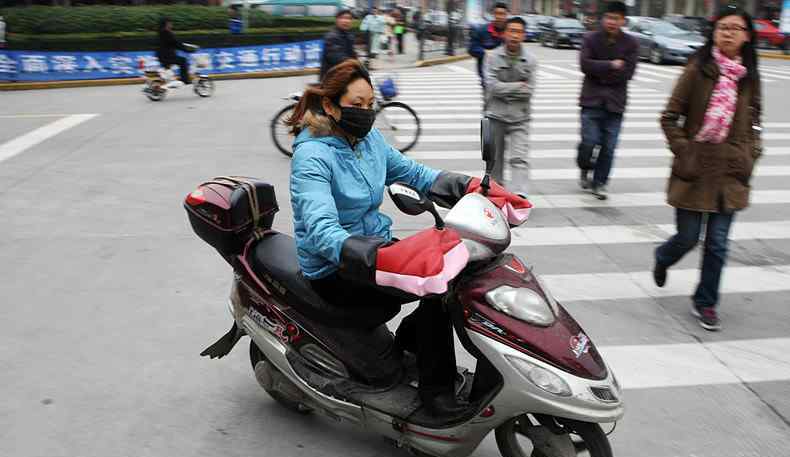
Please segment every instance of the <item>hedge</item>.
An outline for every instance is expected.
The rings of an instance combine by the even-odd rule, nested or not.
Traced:
[[[158,44],[158,35],[153,32],[121,32],[110,34],[31,35],[13,34],[8,35],[8,49],[51,51],[123,51],[154,50]],[[233,35],[224,30],[200,30],[178,33],[179,40],[205,47],[227,47],[284,43],[320,39],[327,31],[326,27],[297,28],[291,27],[268,28],[252,29],[243,34]]]
[[[170,5],[168,6],[136,6],[132,7],[114,6],[95,6],[61,7],[37,6],[22,8],[10,8],[0,9],[0,15],[4,17],[8,33],[27,34],[51,34],[104,33],[157,31],[160,18],[166,16],[170,18],[176,32],[199,30],[227,30],[230,17],[226,7],[210,7],[194,5]],[[335,18],[315,17],[274,17],[260,10],[252,9],[249,15],[249,28],[308,27],[329,27]]]

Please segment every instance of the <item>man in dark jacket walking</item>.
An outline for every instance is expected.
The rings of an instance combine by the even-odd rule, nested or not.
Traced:
[[[483,90],[486,88],[484,66],[485,58],[485,51],[496,48],[502,44],[505,27],[505,23],[508,17],[509,11],[505,3],[500,2],[495,4],[493,9],[494,21],[470,30],[468,53],[477,60],[477,68]]]
[[[585,35],[580,54],[580,67],[585,76],[580,96],[581,116],[581,142],[578,147],[577,163],[581,171],[580,185],[584,189],[590,189],[597,198],[603,200],[607,198],[605,187],[609,178],[627,100],[628,83],[634,74],[638,58],[638,41],[621,30],[625,23],[626,5],[618,1],[608,2],[602,21],[602,30]],[[589,171],[594,168],[592,183],[589,179]],[[592,156],[598,147],[597,159],[593,162]]]
[[[336,26],[325,35],[322,59],[320,71],[321,81],[329,69],[347,59],[356,59],[357,55],[354,49],[354,35],[350,32],[352,25],[353,16],[350,10],[342,10],[336,14]]]

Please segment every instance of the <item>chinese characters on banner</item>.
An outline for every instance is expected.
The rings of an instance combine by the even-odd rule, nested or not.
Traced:
[[[40,81],[114,78],[142,76],[143,70],[159,67],[158,61],[153,52],[58,52],[12,51],[0,50],[0,81]],[[277,45],[205,49],[186,55],[190,58],[191,69],[210,74],[283,70],[297,70],[320,67],[322,42],[317,40]],[[197,67],[196,62],[201,62],[202,67]]]

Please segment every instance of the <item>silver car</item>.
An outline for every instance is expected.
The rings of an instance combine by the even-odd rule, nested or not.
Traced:
[[[704,45],[704,38],[699,34],[681,29],[666,21],[639,21],[628,32],[639,40],[639,56],[646,58],[651,62],[657,64],[668,62],[686,63],[689,57]]]

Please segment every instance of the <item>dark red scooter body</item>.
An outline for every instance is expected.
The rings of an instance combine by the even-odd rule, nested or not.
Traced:
[[[607,377],[607,369],[598,351],[579,325],[561,305],[557,305],[559,313],[555,322],[547,327],[536,326],[514,318],[495,309],[488,304],[485,298],[486,293],[503,285],[519,288],[530,288],[548,301],[553,299],[547,295],[534,275],[518,258],[510,254],[505,254],[491,265],[474,274],[459,285],[456,291],[458,299],[464,308],[465,325],[469,330],[480,333],[526,353],[567,372],[586,379],[602,380]]]

